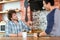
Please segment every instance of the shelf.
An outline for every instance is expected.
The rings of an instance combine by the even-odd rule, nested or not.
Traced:
[[[5,12],[4,12],[0,11],[0,13],[7,13]]]
[[[6,25],[6,22],[5,21],[1,21],[0,24],[1,25]]]
[[[9,11],[0,11],[1,14],[4,14],[8,12]],[[22,11],[20,10],[15,10],[17,13]]]
[[[1,1],[0,4],[4,3],[8,3],[20,1],[18,0],[14,1],[16,0],[12,1]]]

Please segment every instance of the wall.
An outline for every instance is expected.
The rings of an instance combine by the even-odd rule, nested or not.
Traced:
[[[20,11],[20,2],[19,1],[17,2],[13,2],[4,4],[3,7],[3,11],[9,10],[10,9],[14,9],[18,8]],[[7,15],[8,14],[3,14],[3,20],[6,20],[4,21],[8,20]],[[17,13],[18,15],[19,20],[21,18],[20,13],[21,12]]]

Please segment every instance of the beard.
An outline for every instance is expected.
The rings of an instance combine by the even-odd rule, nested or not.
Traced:
[[[18,21],[18,19],[13,19],[16,21]]]
[[[18,18],[11,18],[13,19],[11,20],[18,21]]]

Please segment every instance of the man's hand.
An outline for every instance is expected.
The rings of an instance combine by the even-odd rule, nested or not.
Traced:
[[[44,31],[40,33],[39,36],[47,36],[47,35]],[[34,37],[39,37],[37,35],[39,34],[35,33],[34,32]]]
[[[47,33],[46,35],[45,31],[42,32],[38,35],[41,36],[47,36]]]

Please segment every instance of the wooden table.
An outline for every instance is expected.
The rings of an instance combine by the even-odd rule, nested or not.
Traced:
[[[0,40],[60,40],[60,37],[36,37],[38,38],[34,37],[29,37],[25,38],[19,37],[0,37]]]

